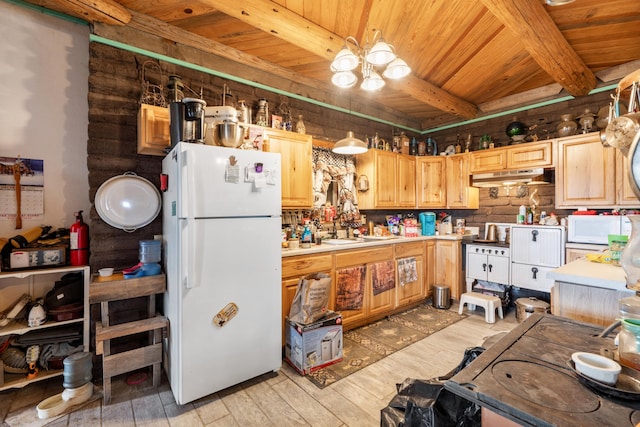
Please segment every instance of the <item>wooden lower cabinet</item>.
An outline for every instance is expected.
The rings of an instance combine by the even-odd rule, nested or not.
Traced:
[[[339,271],[345,269],[354,267],[365,266],[366,270],[363,300],[361,309],[353,310],[339,310],[343,318],[343,325],[346,330],[367,323],[367,319],[381,313],[386,313],[394,309],[396,305],[395,302],[396,288],[386,291],[374,296],[373,293],[373,283],[371,266],[378,262],[393,260],[393,245],[386,245],[367,249],[358,250],[340,251],[335,253],[335,261],[334,282],[332,287],[335,289],[337,285]]]
[[[339,310],[343,318],[343,325],[345,330],[361,326],[421,303],[431,296],[433,284],[448,285],[451,289],[452,298],[459,300],[460,296],[461,264],[461,240],[444,240],[429,239],[425,240],[407,241],[357,249],[341,249],[322,253],[282,258],[282,314],[284,335],[284,321],[288,314],[295,295],[300,278],[318,272],[329,274],[332,279],[332,283],[328,309],[336,311],[338,273],[344,269],[365,266],[365,281],[361,308],[350,310]],[[395,277],[395,288],[374,295],[372,265],[392,260]],[[418,280],[401,283],[398,260],[415,259]]]
[[[411,304],[425,299],[426,289],[424,280],[425,272],[425,241],[413,242],[395,245],[395,257],[397,265],[397,283],[396,288],[397,306],[402,306]],[[397,260],[407,259],[408,258],[415,258],[417,273],[417,280],[403,284],[401,278],[402,272]]]
[[[437,258],[435,262],[435,284],[449,286],[451,298],[459,301],[462,293],[461,290],[462,289],[461,282],[462,279],[461,268],[462,249],[460,240],[436,240],[436,248]]]
[[[321,254],[282,258],[282,330],[282,342],[284,345],[285,319],[288,315],[296,292],[298,283],[300,279],[310,274],[318,272],[324,273],[332,275],[333,257],[333,253],[325,253]]]

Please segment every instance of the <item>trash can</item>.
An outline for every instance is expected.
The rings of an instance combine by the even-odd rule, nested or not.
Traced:
[[[432,303],[433,307],[440,309],[449,309],[451,304],[450,299],[450,289],[448,286],[440,285],[432,285],[432,297],[433,301]]]

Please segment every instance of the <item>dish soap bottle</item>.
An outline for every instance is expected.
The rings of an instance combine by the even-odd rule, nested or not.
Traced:
[[[301,247],[304,248],[308,248],[311,246],[312,238],[312,233],[309,224],[306,224],[302,233],[301,240]]]

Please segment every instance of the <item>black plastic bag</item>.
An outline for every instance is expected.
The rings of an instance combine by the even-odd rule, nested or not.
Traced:
[[[459,372],[474,360],[484,351],[484,347],[474,347],[466,350],[462,359],[458,366],[444,376],[427,380],[421,380],[408,378],[402,383],[397,385],[398,394],[392,398],[388,406],[381,410],[381,427],[479,427],[481,423],[479,406],[443,388],[444,382]]]

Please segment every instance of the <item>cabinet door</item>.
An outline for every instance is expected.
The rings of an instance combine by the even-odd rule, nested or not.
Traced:
[[[432,286],[436,284],[435,276],[436,244],[436,240],[429,240],[426,242],[425,261],[425,266],[424,271],[425,277],[425,296],[427,297],[431,296],[432,292]]]
[[[507,154],[507,169],[520,169],[540,167],[549,167],[553,166],[552,149],[552,141],[543,141],[545,142],[533,143],[529,143],[512,147],[510,147],[506,150]]]
[[[268,141],[269,151],[281,153],[282,208],[311,208],[313,203],[312,174],[312,136],[271,129],[264,129],[263,138]]]
[[[171,145],[170,135],[169,112],[169,108],[143,104],[141,104],[138,114],[137,123],[137,150],[138,154],[165,156],[164,149]]]
[[[481,280],[487,280],[487,255],[478,253],[467,252],[467,257],[466,276],[470,278]]]
[[[621,150],[616,150],[616,205],[636,207],[640,206],[640,202],[633,191],[629,176],[629,162],[627,157],[623,156]]]
[[[423,300],[425,296],[424,275],[425,271],[424,260],[425,246],[423,241],[418,242],[414,242],[398,244],[394,245],[397,272],[397,306],[406,305],[418,301]],[[409,282],[402,280],[403,273],[401,260],[410,258],[415,259],[415,264],[417,276],[415,281]],[[413,271],[409,268],[408,272]]]
[[[286,319],[289,315],[290,309],[296,293],[299,280],[298,278],[290,278],[282,281],[282,320],[283,324],[282,329],[282,344],[284,347],[285,343]]]
[[[418,188],[417,192],[418,198],[418,208],[442,208],[446,207],[445,184],[445,158],[441,156],[436,157],[419,157],[416,161]]]
[[[602,146],[598,133],[562,138],[557,140],[558,164],[556,171],[556,208],[600,207],[611,207],[615,202],[615,149]]]
[[[502,257],[489,255],[487,258],[487,280],[493,282],[503,284],[509,284],[510,262],[508,257]]]
[[[466,153],[446,157],[446,199],[448,208],[468,208],[477,209],[479,206],[479,188],[471,187],[470,183],[469,162],[469,155]]]
[[[415,156],[397,155],[398,178],[397,201],[397,207],[416,208],[416,163]]]
[[[499,171],[506,169],[507,157],[506,149],[493,149],[491,150],[484,150],[472,152],[470,155],[470,173],[488,172]]]
[[[395,153],[377,150],[375,153],[375,183],[374,190],[375,208],[382,208],[388,207],[393,208],[397,207],[396,193],[398,176],[397,164],[396,160],[397,154]]]
[[[436,240],[436,260],[435,283],[439,285],[447,285],[450,289],[451,297],[459,301],[461,293],[461,288],[460,284],[461,276],[461,245],[459,240]]]
[[[510,246],[511,256],[511,262],[553,267],[558,267],[564,264],[564,248],[563,235],[561,230],[557,228],[548,229],[550,228],[528,226],[524,227],[520,226],[515,226],[511,228]]]

